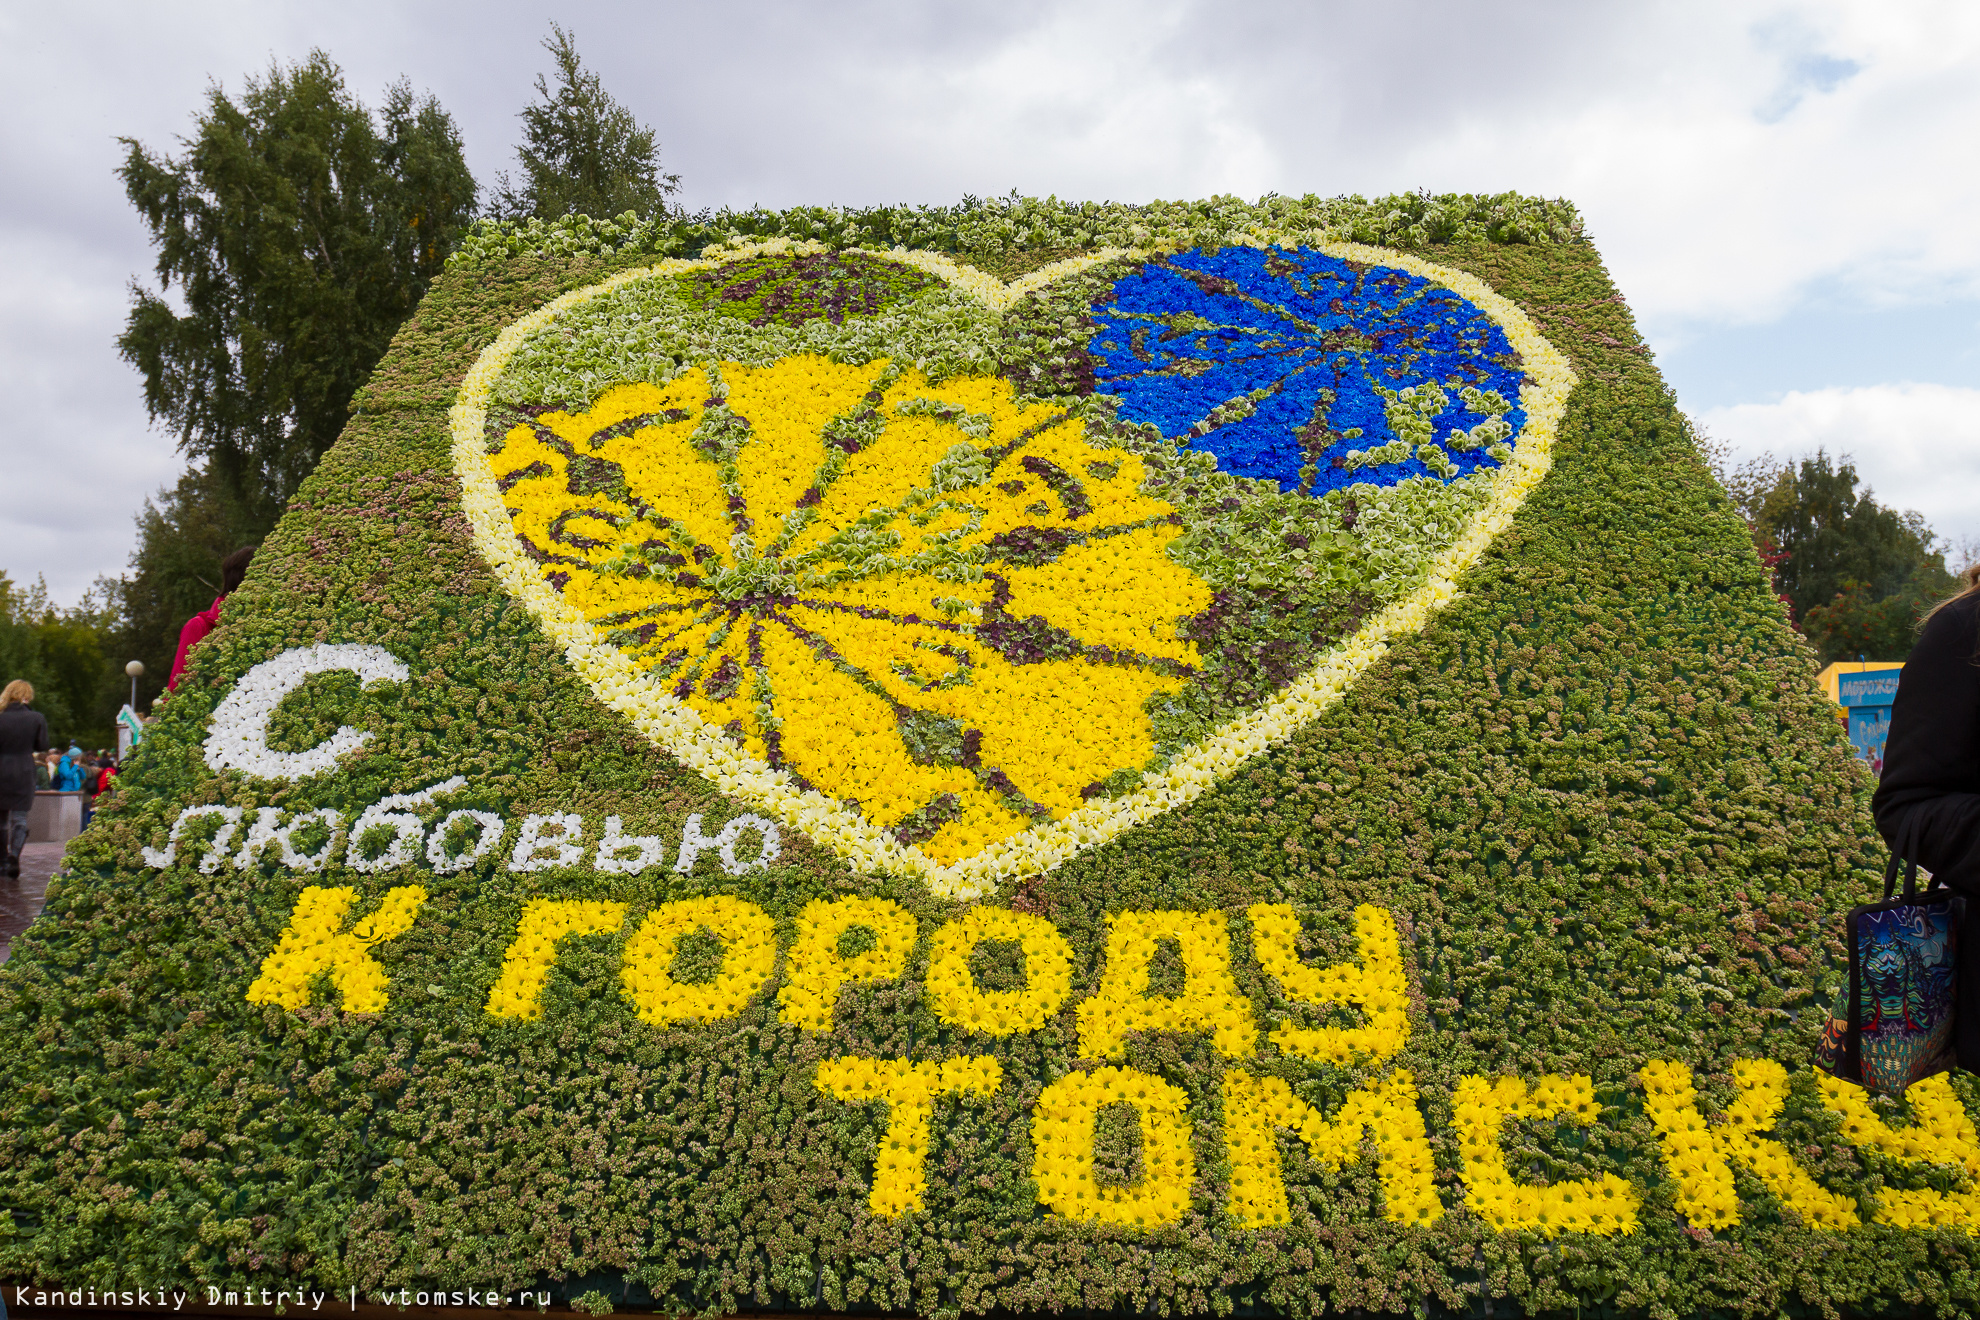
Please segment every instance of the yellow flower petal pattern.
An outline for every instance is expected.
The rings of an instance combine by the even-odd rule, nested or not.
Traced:
[[[1005,380],[961,377],[936,384],[886,360],[857,365],[798,355],[761,368],[732,363],[688,368],[668,383],[615,386],[581,413],[547,412],[510,427],[489,462],[518,541],[545,581],[653,680],[753,756],[847,805],[945,865],[1081,806],[1097,784],[1155,756],[1148,703],[1181,688],[1201,661],[1178,625],[1211,605],[1211,589],[1167,554],[1180,529],[1173,506],[1142,492],[1143,466],[1133,453],[1090,445],[1080,422],[1053,405],[1020,404]]]

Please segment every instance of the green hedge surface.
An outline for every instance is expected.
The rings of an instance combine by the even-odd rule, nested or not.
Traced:
[[[1,972],[0,1276],[36,1287],[321,1288],[360,1298],[480,1290],[667,1311],[1959,1315],[1979,1306],[1980,1157],[1970,1080],[1939,1076],[1892,1102],[1822,1078],[1808,1064],[1841,969],[1840,922],[1879,862],[1866,781],[1750,546],[1571,207],[1511,197],[1090,207],[1039,201],[483,230],[454,258],[359,396],[351,425],[291,506]]]

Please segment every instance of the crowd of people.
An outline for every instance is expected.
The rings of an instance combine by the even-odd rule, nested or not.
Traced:
[[[29,830],[29,818],[37,791],[76,792],[81,794],[81,826],[88,826],[99,801],[112,790],[119,768],[116,758],[107,748],[90,753],[74,742],[65,751],[51,746],[46,719],[32,708],[34,689],[28,681],[16,679],[0,691],[0,853],[4,854],[4,878],[17,878]],[[222,589],[210,607],[193,616],[184,626],[167,684],[167,696],[176,687],[191,650],[214,628],[225,598],[241,584],[255,551],[252,546],[240,548],[222,560]]]
[[[119,767],[115,756],[108,748],[90,752],[73,743],[66,750],[50,747],[45,718],[32,709],[33,686],[17,679],[0,692],[0,850],[4,850],[4,877],[18,879],[35,793],[46,791],[80,793],[82,826],[87,826],[100,799],[112,791]]]
[[[38,789],[66,792],[80,791],[83,795],[82,819],[85,826],[93,813],[98,797],[110,791],[113,779],[120,771],[114,755],[108,748],[90,752],[72,744],[66,751],[51,750],[36,755],[36,780]]]

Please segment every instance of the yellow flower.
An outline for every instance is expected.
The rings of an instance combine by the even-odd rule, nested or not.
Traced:
[[[1727,1110],[1724,1123],[1709,1126],[1699,1113],[1690,1070],[1680,1062],[1650,1060],[1638,1072],[1646,1091],[1646,1111],[1660,1133],[1663,1163],[1677,1185],[1676,1208],[1695,1224],[1730,1226],[1740,1222],[1729,1161],[1747,1168],[1785,1205],[1816,1227],[1830,1231],[1856,1227],[1860,1220],[1851,1201],[1821,1187],[1794,1162],[1784,1146],[1759,1135],[1771,1129],[1787,1099],[1786,1069],[1772,1060],[1736,1060],[1732,1069],[1739,1093]]]
[[[933,1104],[938,1097],[951,1095],[984,1097],[994,1094],[1002,1082],[1001,1066],[993,1057],[977,1056],[925,1062],[850,1057],[823,1061],[814,1075],[814,1084],[821,1090],[851,1103],[885,1102],[889,1108],[888,1123],[877,1154],[869,1205],[873,1212],[889,1219],[923,1207]]]
[[[538,899],[526,901],[515,938],[505,955],[502,970],[490,994],[485,1010],[493,1016],[529,1019],[541,1018],[540,998],[556,954],[557,943],[567,935],[603,933],[617,930],[622,924],[628,907],[623,902]]]
[[[781,1020],[815,1031],[830,1030],[840,988],[850,982],[870,982],[900,976],[916,941],[917,925],[913,916],[890,899],[852,897],[836,900],[811,900],[798,918],[796,937],[789,952],[787,975],[778,995]],[[847,958],[838,953],[841,938],[857,928],[870,931],[874,943],[864,951]]]
[[[1530,1087],[1517,1077],[1461,1077],[1453,1098],[1453,1122],[1466,1156],[1461,1171],[1466,1187],[1466,1205],[1502,1230],[1525,1229],[1551,1238],[1562,1232],[1634,1233],[1637,1199],[1629,1184],[1611,1173],[1589,1180],[1569,1180],[1543,1187],[1516,1182],[1506,1165],[1499,1135],[1507,1121],[1564,1116],[1585,1126],[1594,1123],[1598,1115],[1589,1076],[1545,1075]],[[1588,1200],[1608,1208],[1590,1215],[1579,1208]]]
[[[1434,1165],[1411,1074],[1401,1069],[1371,1087],[1351,1091],[1333,1121],[1293,1094],[1285,1080],[1273,1076],[1254,1077],[1240,1068],[1226,1071],[1223,1091],[1226,1150],[1233,1172],[1227,1211],[1244,1228],[1272,1227],[1291,1219],[1275,1129],[1288,1129],[1303,1139],[1314,1159],[1337,1169],[1360,1158],[1364,1130],[1375,1139],[1384,1197],[1384,1218],[1402,1224],[1436,1223],[1443,1211],[1434,1187]]]
[[[1980,1231],[1980,1143],[1974,1125],[1943,1073],[1913,1084],[1903,1096],[1913,1118],[1908,1126],[1893,1129],[1869,1105],[1866,1092],[1860,1087],[1817,1070],[1824,1107],[1844,1117],[1844,1127],[1854,1144],[1869,1145],[1884,1155],[1906,1163],[1949,1166],[1964,1175],[1965,1188],[1955,1191],[1885,1189],[1878,1194],[1877,1222],[1906,1226],[1930,1224],[1963,1228],[1969,1235]]]
[[[1088,1058],[1121,1057],[1127,1033],[1138,1031],[1201,1031],[1210,1034],[1215,1047],[1228,1057],[1244,1057],[1256,1052],[1257,1031],[1249,1000],[1238,993],[1232,973],[1226,920],[1223,912],[1132,911],[1109,915],[1104,971],[1099,989],[1076,1009],[1081,1054]],[[1151,965],[1159,940],[1177,941],[1185,976],[1182,991],[1174,997],[1148,994]]]
[[[340,995],[345,1012],[379,1013],[388,1005],[387,977],[382,967],[368,955],[371,946],[406,933],[428,894],[421,885],[391,888],[375,913],[355,923],[349,931],[339,930],[358,896],[354,887],[326,888],[311,885],[302,891],[276,949],[264,959],[258,976],[247,991],[247,1002],[297,1009],[310,1003],[312,983],[326,972]]]
[[[1340,964],[1318,969],[1301,962],[1296,944],[1301,926],[1291,905],[1258,903],[1248,910],[1255,955],[1289,1000],[1312,1005],[1346,1004],[1362,1007],[1367,1023],[1360,1027],[1301,1028],[1287,1021],[1274,1030],[1270,1040],[1283,1051],[1303,1058],[1328,1060],[1344,1066],[1359,1062],[1380,1063],[1399,1053],[1408,1040],[1407,988],[1397,927],[1389,912],[1366,903],[1354,910],[1360,965]]]
[[[1032,1117],[1033,1175],[1040,1202],[1068,1217],[1146,1230],[1179,1221],[1187,1211],[1194,1168],[1186,1092],[1164,1080],[1126,1068],[1103,1067],[1091,1073],[1072,1073],[1046,1086],[1035,1103]],[[1099,1108],[1109,1103],[1129,1103],[1136,1109],[1141,1135],[1142,1179],[1133,1186],[1098,1187],[1095,1175],[1095,1137]]]
[[[657,1027],[682,1022],[713,1021],[738,1015],[774,973],[776,949],[775,923],[758,905],[725,894],[663,903],[649,912],[627,944],[622,967],[623,991],[642,1020]],[[702,928],[712,933],[724,946],[721,966],[708,982],[685,983],[675,980],[671,972],[681,938]]]
[[[1118,771],[1141,769],[1155,754],[1146,703],[1181,687],[1200,657],[1176,626],[1211,603],[1210,589],[1166,553],[1181,530],[1168,503],[1142,495],[1143,465],[1134,454],[1089,446],[1080,423],[1048,405],[1020,406],[1006,381],[965,377],[935,385],[883,361],[858,367],[800,355],[763,367],[692,368],[665,385],[615,386],[581,414],[552,413],[511,429],[491,463],[516,534],[546,581],[652,678],[746,750],[950,862],[1082,806],[1086,788]]]
[[[1003,909],[978,907],[945,924],[935,933],[925,992],[938,1017],[952,1025],[989,1035],[1007,1035],[1040,1027],[1060,1008],[1071,989],[1072,955],[1064,937],[1043,917]],[[984,991],[977,986],[969,964],[972,951],[983,941],[1012,941],[1019,944],[1025,959],[1025,989],[1009,991]]]

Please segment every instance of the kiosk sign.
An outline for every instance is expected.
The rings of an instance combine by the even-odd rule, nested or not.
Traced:
[[[1837,674],[1839,703],[1846,709],[1848,716],[1848,737],[1858,756],[1868,762],[1874,774],[1881,774],[1885,744],[1888,736],[1892,709],[1898,686],[1900,669],[1890,669],[1860,673]]]

